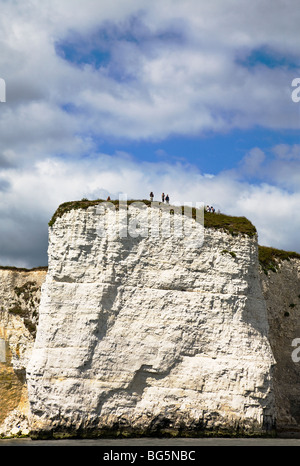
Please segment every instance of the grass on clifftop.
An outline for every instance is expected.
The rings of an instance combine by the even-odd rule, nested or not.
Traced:
[[[235,236],[239,234],[247,235],[251,237],[255,236],[257,232],[255,226],[245,217],[239,217],[231,216],[223,214],[210,213],[204,212],[204,224],[205,228],[209,228],[220,229],[225,231]]]
[[[48,269],[48,267],[46,266],[42,266],[34,267],[30,269],[21,267],[11,266],[1,266],[0,264],[0,270],[7,270],[19,272],[26,272],[43,271],[47,271]]]
[[[287,260],[294,258],[300,259],[300,254],[292,251],[286,251],[264,246],[258,246],[259,261],[265,273],[268,274],[268,270],[269,271],[277,272],[279,263],[280,261]]]
[[[256,228],[246,217],[236,217],[223,214],[209,213],[205,211],[204,214],[204,226],[207,228],[211,228],[223,230],[233,235],[243,234],[251,237],[256,235]],[[93,206],[106,201],[100,200],[86,200],[84,199],[80,201],[76,201],[66,202],[60,205],[49,222],[49,226],[53,226],[57,218],[62,217],[67,212],[78,209],[86,209],[91,206]],[[142,202],[149,207],[152,203],[148,200],[141,200],[138,202]],[[112,203],[118,208],[119,204],[119,200],[113,200]],[[139,201],[133,200],[127,200],[128,205]],[[193,207],[193,218],[196,218],[196,209]]]

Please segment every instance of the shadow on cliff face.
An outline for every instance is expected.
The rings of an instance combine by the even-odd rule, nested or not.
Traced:
[[[268,336],[275,359],[276,363],[274,370],[273,382],[275,397],[277,424],[278,433],[283,435],[295,433],[300,436],[300,361],[293,360],[293,352],[296,348],[292,344],[295,338],[300,338],[300,259],[293,259],[277,263],[278,267],[276,271],[269,271],[268,274],[261,272],[261,279],[267,309],[269,328]]]

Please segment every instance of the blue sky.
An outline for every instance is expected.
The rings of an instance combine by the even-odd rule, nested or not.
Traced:
[[[200,0],[115,0],[108,3],[103,0],[30,0],[0,1],[2,16],[0,20],[1,36],[0,78],[5,79],[7,91],[6,102],[0,105],[0,263],[29,267],[46,264],[47,260],[47,223],[60,202],[87,197],[93,199],[126,193],[129,198],[146,198],[153,189],[157,200],[163,191],[169,193],[172,201],[209,203],[227,214],[247,216],[257,227],[261,244],[300,252],[299,236],[300,166],[300,103],[291,101],[292,80],[300,75],[300,13],[296,0],[214,0],[207,2]]]
[[[299,130],[294,130],[290,131],[286,130],[280,131],[265,130],[264,128],[254,128],[247,130],[234,130],[224,134],[209,134],[199,137],[196,136],[188,137],[173,136],[159,142],[140,142],[130,143],[123,141],[117,143],[118,148],[124,152],[129,151],[137,160],[150,161],[156,161],[167,160],[171,162],[180,161],[196,165],[201,171],[215,175],[224,170],[228,170],[235,167],[244,156],[247,153],[254,147],[258,146],[267,153],[270,147],[281,144],[285,144],[294,145],[299,143]],[[99,143],[99,147],[106,152],[110,153],[114,151],[116,146],[116,142],[112,141],[103,141]]]

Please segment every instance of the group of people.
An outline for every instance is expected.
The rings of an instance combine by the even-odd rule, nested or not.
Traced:
[[[212,206],[207,205],[206,207],[206,211],[208,212],[215,213],[215,208]]]
[[[168,193],[166,196],[163,192],[162,194],[162,200],[163,204],[165,201],[168,205],[170,200]],[[150,201],[152,202],[154,198],[154,195],[152,191],[150,193]]]
[[[166,196],[163,192],[161,197],[163,204],[165,201],[168,205],[170,200],[168,193]],[[206,211],[207,212],[214,213],[216,212],[214,207],[212,206],[207,205],[205,209]],[[150,201],[153,202],[154,198],[154,194],[151,190],[150,195]],[[108,196],[107,201],[111,201],[110,196]],[[220,213],[220,210],[218,210],[217,213]]]
[[[170,200],[168,193],[166,196],[163,192],[162,195],[162,199],[161,197],[163,204],[165,201],[168,205]],[[206,212],[215,213],[215,208],[212,206],[207,205],[206,208]],[[153,202],[154,198],[154,194],[151,190],[150,195],[150,201]],[[219,211],[218,212],[219,214]]]

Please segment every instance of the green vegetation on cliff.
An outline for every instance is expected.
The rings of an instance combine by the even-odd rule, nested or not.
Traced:
[[[47,271],[48,267],[46,266],[42,266],[34,267],[30,269],[21,267],[11,266],[8,265],[4,266],[0,265],[0,270],[8,270],[18,272],[24,272],[43,271]]]
[[[105,202],[102,200],[92,200],[94,201],[86,200],[82,200],[80,201],[71,201],[62,203],[57,209],[49,222],[49,226],[53,226],[56,220],[56,219],[61,217],[66,213],[73,210],[82,209],[87,209],[87,208],[92,206],[97,205],[102,202]],[[111,201],[115,206],[116,204],[117,206],[116,201]]]
[[[251,237],[256,235],[257,232],[255,226],[245,217],[239,217],[231,216],[223,214],[209,213],[205,212],[204,219],[204,224],[205,228],[209,228],[220,229],[225,231],[235,236],[239,234],[247,235]]]
[[[243,234],[251,237],[256,235],[256,229],[252,223],[245,217],[236,217],[223,214],[209,213],[205,211],[204,214],[204,226],[207,228],[211,228],[223,230],[233,235]],[[100,204],[104,200],[90,200],[82,199],[84,200],[66,202],[60,205],[49,222],[49,226],[53,226],[57,218],[62,217],[67,212],[78,209],[85,209]],[[127,200],[127,206],[135,202],[142,202],[149,207],[152,203],[148,200],[143,200],[139,201],[135,200]],[[119,200],[109,201],[118,208],[119,204]],[[196,218],[196,209],[193,207],[192,212],[193,218]],[[183,213],[183,206],[182,211]]]
[[[280,261],[287,260],[294,258],[300,259],[300,254],[292,251],[286,251],[264,246],[258,246],[259,257],[259,261],[262,268],[266,274],[270,271],[277,272]]]

